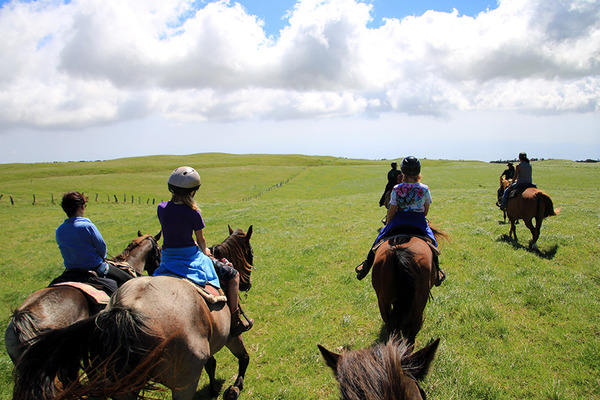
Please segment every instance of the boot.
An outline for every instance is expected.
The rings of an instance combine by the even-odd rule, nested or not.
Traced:
[[[357,280],[362,280],[369,272],[373,264],[374,259],[375,255],[374,252],[370,251],[366,259],[354,269],[357,275]]]
[[[230,336],[235,337],[251,329],[253,325],[254,320],[246,318],[246,321],[242,320],[241,315],[241,310],[239,307],[236,311],[231,314]]]

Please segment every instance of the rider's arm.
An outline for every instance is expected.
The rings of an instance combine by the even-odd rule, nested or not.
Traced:
[[[208,256],[212,256],[210,251],[207,247],[206,244],[206,240],[203,233],[203,229],[201,229],[195,231],[196,239],[198,246],[203,253]]]
[[[515,183],[519,180],[518,179],[520,172],[520,164],[516,166],[515,172],[512,181],[514,183]]]
[[[387,214],[386,220],[386,224],[389,224],[395,215],[397,210],[397,205],[390,204],[389,207]]]
[[[424,215],[427,216],[430,204],[429,203],[425,203],[427,204],[424,204]]]

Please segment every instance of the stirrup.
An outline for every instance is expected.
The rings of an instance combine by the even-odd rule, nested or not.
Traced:
[[[437,279],[435,283],[435,286],[440,286],[442,282],[446,279],[446,276],[443,270],[438,266],[437,268],[438,270]]]
[[[368,273],[370,269],[371,268],[365,268],[366,260],[365,260],[356,267],[355,266],[355,271],[357,275],[357,278],[359,281],[365,278]]]

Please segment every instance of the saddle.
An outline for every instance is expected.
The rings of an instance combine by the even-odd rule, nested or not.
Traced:
[[[537,185],[536,185],[532,183],[527,183],[525,184],[517,184],[517,186],[512,188],[510,194],[509,192],[508,198],[513,198],[523,193],[526,189],[531,188],[537,188]]]
[[[372,251],[376,251],[378,247],[382,244],[387,241],[391,241],[395,239],[416,237],[426,242],[429,246],[433,254],[437,256],[441,255],[440,251],[434,244],[430,237],[423,230],[419,228],[414,226],[407,226],[398,226],[393,229],[377,243],[373,246]]]
[[[216,304],[220,302],[226,302],[227,298],[224,293],[222,289],[215,287],[208,283],[204,287],[184,277],[178,275],[172,274],[166,274],[160,276],[168,276],[180,279],[184,281],[193,286],[196,290],[204,299],[208,304]]]

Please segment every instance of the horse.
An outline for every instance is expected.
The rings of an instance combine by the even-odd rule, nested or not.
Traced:
[[[438,271],[434,263],[434,253],[428,242],[421,236],[415,236],[408,234],[403,234],[388,238],[377,247],[372,270],[372,284],[377,296],[379,310],[388,334],[401,333],[410,343],[414,343],[416,336],[423,324],[423,313],[430,295],[430,290],[438,281]],[[431,227],[436,239],[446,238],[447,234],[438,229]]]
[[[500,186],[498,190],[498,194],[497,205],[499,206],[502,200],[502,197],[505,190],[510,187],[511,184],[510,181],[501,176],[500,179]],[[506,210],[502,210],[503,212],[503,222],[506,223],[506,221],[507,215]]]
[[[547,217],[557,215],[561,209],[554,209],[552,200],[546,193],[534,187],[530,187],[514,197],[509,197],[507,204],[506,211],[511,224],[509,232],[509,238],[513,237],[516,242],[517,240],[516,229],[515,224],[518,219],[522,219],[533,236],[529,243],[529,248],[533,250],[537,250],[537,240],[539,239],[540,231],[543,219]],[[535,218],[535,227],[532,223],[533,218]]]
[[[245,234],[240,228],[235,231],[228,225],[229,235],[223,242],[209,248],[215,258],[220,259],[225,258],[231,262],[240,275],[240,279],[239,290],[248,292],[252,286],[251,279],[251,271],[253,267],[253,250],[250,243],[253,227],[249,227]]]
[[[332,369],[339,384],[341,399],[346,400],[423,400],[427,397],[418,382],[424,379],[427,374],[440,342],[439,338],[431,342],[424,348],[412,354],[413,346],[409,344],[407,340],[392,336],[386,344],[382,343],[368,349],[345,352],[341,354],[334,353],[319,345],[317,345],[327,365]]]
[[[242,388],[249,357],[241,335],[234,337],[229,335],[230,311],[224,299],[208,301],[197,286],[186,279],[172,276],[155,276],[129,280],[114,293],[107,308],[94,317],[79,321],[67,327],[45,333],[24,353],[15,369],[14,400],[37,399],[76,399],[85,396],[133,399],[157,382],[170,389],[174,400],[192,400],[204,367],[209,375],[211,396],[218,390],[214,377],[214,354],[225,346],[239,359],[238,374],[234,384],[225,391],[224,399],[237,399]],[[246,248],[236,254],[252,254],[248,235],[237,229],[224,242],[242,243]],[[247,263],[231,257],[234,267]]]
[[[13,363],[17,363],[26,347],[28,347],[37,336],[46,331],[67,326],[96,314],[105,307],[107,303],[99,303],[95,301],[84,292],[89,285],[82,286],[76,283],[67,283],[56,286],[50,286],[39,290],[30,295],[13,313],[5,333],[5,345],[8,353]],[[141,276],[144,269],[151,275],[158,268],[160,261],[160,249],[157,243],[161,235],[160,231],[155,237],[147,234],[143,235],[138,230],[138,237],[133,240],[121,254],[107,261],[115,264],[133,276]],[[87,290],[94,289],[90,286]]]

